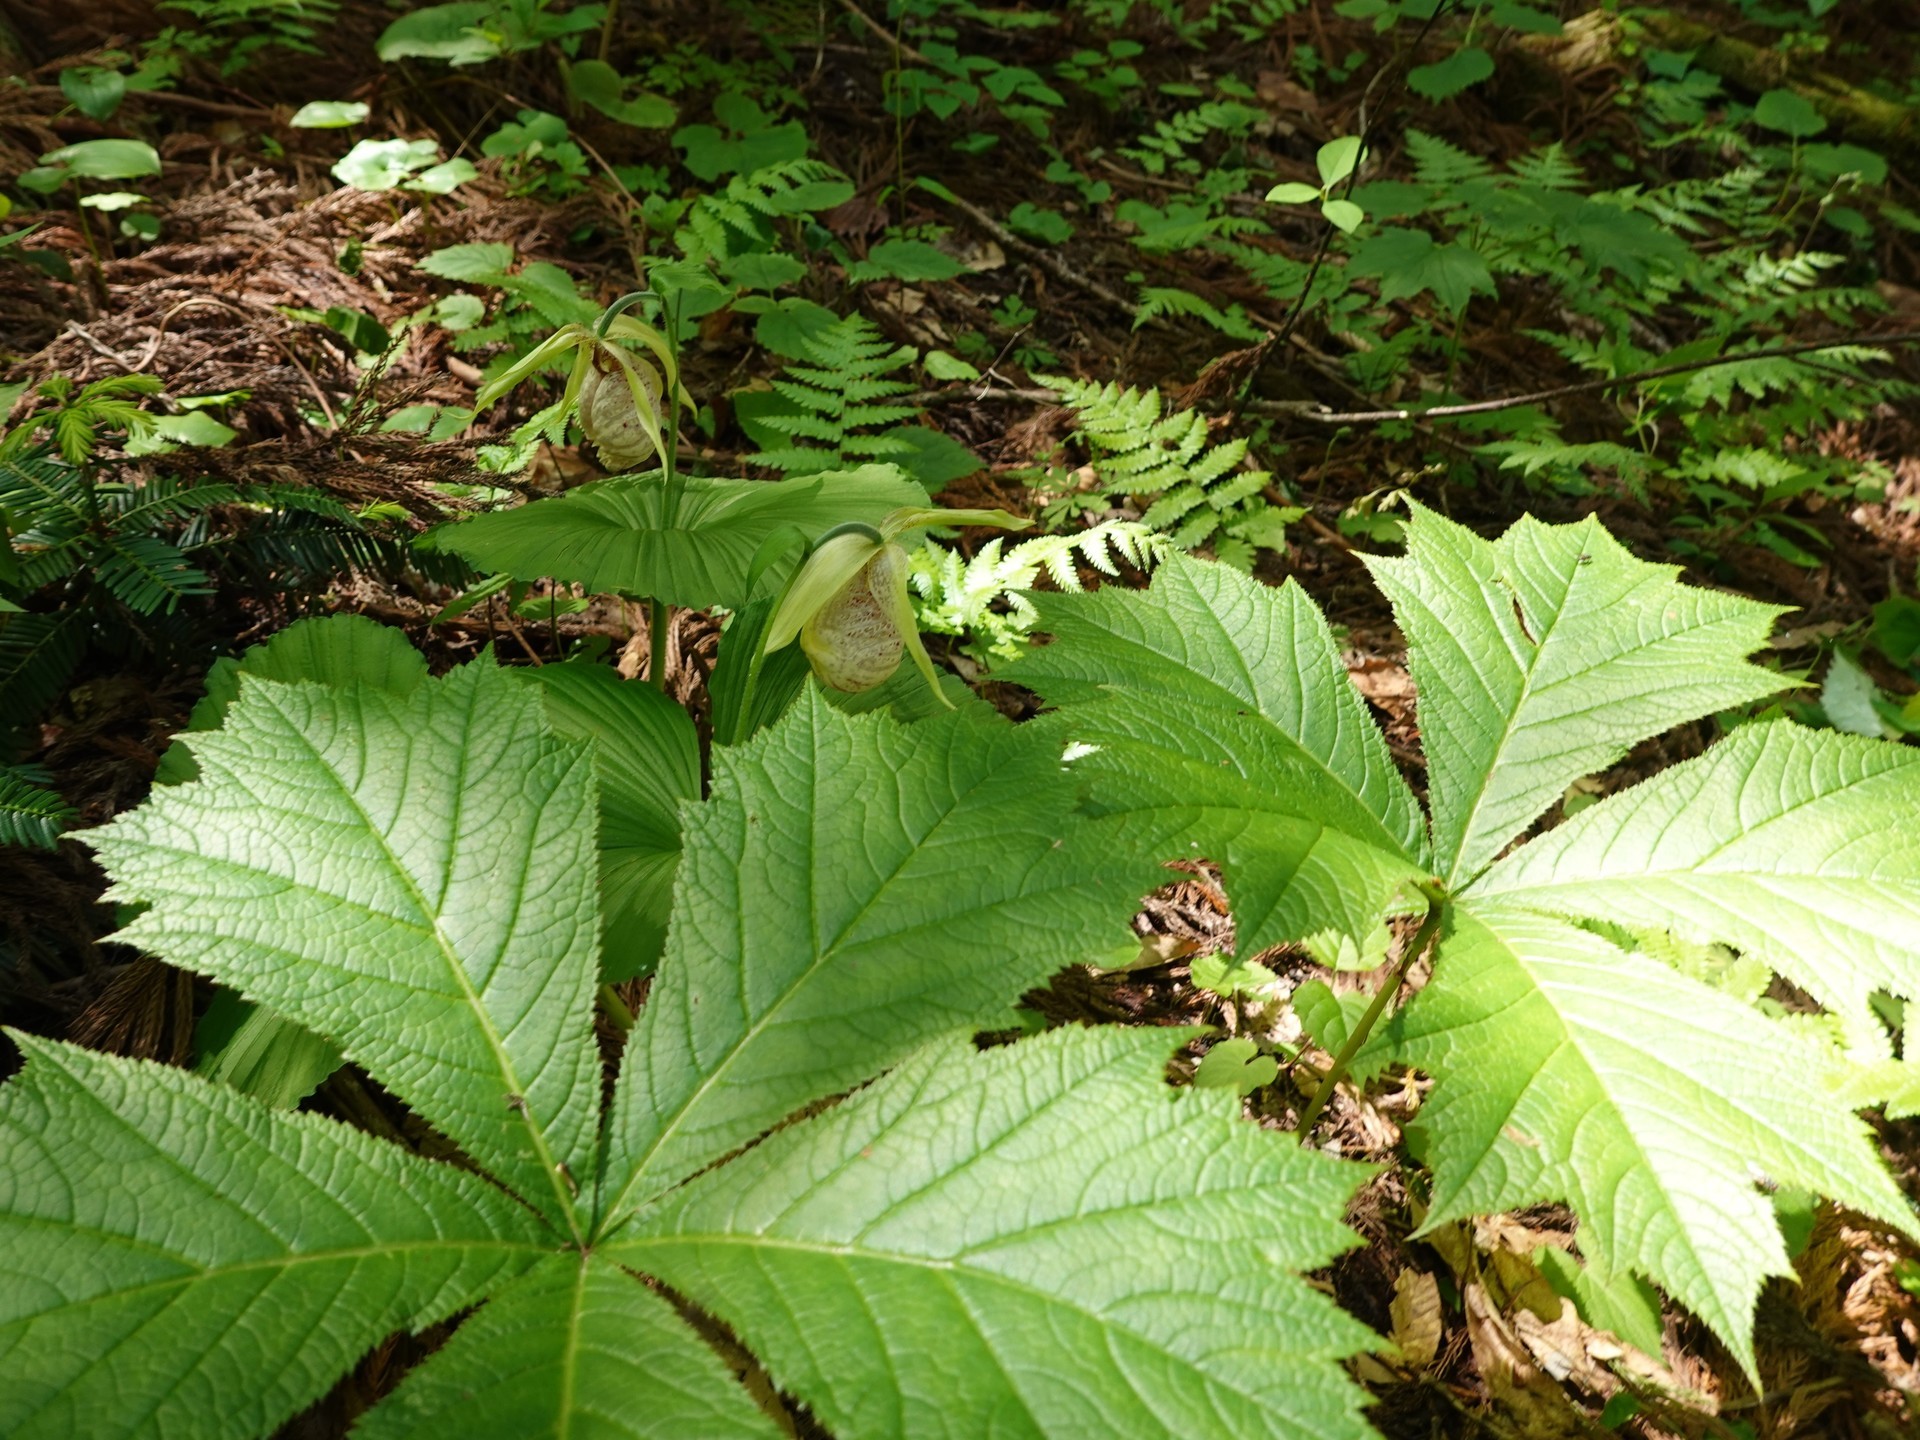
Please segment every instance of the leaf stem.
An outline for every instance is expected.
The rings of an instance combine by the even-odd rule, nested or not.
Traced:
[[[1413,965],[1426,950],[1444,917],[1446,902],[1430,895],[1426,914],[1400,960],[1334,1058],[1299,1124],[1298,1133],[1301,1143],[1306,1143],[1313,1127],[1355,1056],[1366,1042],[1392,997],[1397,993]]]

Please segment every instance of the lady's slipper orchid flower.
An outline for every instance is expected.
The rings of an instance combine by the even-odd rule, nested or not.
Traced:
[[[598,448],[602,461],[609,470],[628,471],[665,452],[663,394],[674,393],[682,404],[693,409],[692,399],[680,384],[673,351],[659,331],[626,314],[614,313],[595,328],[573,323],[562,327],[516,364],[481,389],[475,397],[476,410],[492,404],[532,374],[573,351],[574,359],[563,397],[521,428],[526,436],[546,430],[553,438],[569,416],[576,416],[587,439]],[[657,367],[618,341],[636,341],[659,360]]]
[[[783,593],[768,626],[763,652],[778,651],[798,638],[815,675],[827,686],[847,692],[867,691],[890,678],[908,653],[939,701],[951,707],[940,687],[937,673],[920,637],[908,589],[909,556],[895,540],[904,532],[934,524],[993,526],[1018,530],[1032,523],[1005,511],[904,508],[885,516],[878,528],[859,523],[838,526],[820,538]]]

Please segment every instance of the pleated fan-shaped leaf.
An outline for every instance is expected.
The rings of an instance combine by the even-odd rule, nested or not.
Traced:
[[[624,679],[607,666],[571,663],[520,672],[539,682],[545,696],[548,720],[559,734],[592,743],[600,794],[600,887],[603,921],[602,974],[616,982],[649,971],[657,961],[664,941],[681,844],[677,807],[700,797],[701,761],[694,726],[685,711],[655,687]]]
[[[547,578],[584,585],[593,592],[626,594],[694,608],[740,608],[756,595],[776,593],[787,572],[775,564],[749,593],[752,564],[763,542],[776,531],[794,525],[809,539],[836,525],[857,520],[875,525],[894,508],[926,505],[926,491],[886,464],[774,482],[684,476],[678,507],[670,510],[664,480],[657,474],[618,477],[581,486],[562,496],[456,523],[431,533],[435,547],[456,553],[482,569],[528,580]]]

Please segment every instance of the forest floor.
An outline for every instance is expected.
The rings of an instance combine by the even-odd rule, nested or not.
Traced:
[[[1203,202],[1207,221],[1260,211],[1266,183],[1314,180],[1316,147],[1367,126],[1390,170],[1411,127],[1501,166],[1552,140],[1581,156],[1618,154],[1628,179],[1712,165],[1712,153],[1652,147],[1631,89],[1638,53],[1594,31],[1505,42],[1493,79],[1438,102],[1419,98],[1393,77],[1411,26],[1387,36],[1325,4],[1242,6],[1260,25],[1192,30],[1205,6],[1139,6],[1122,27],[1067,6],[1053,28],[997,27],[962,16],[947,43],[858,7],[629,4],[610,26],[610,52],[654,79],[678,69],[680,122],[701,120],[728,85],[803,126],[810,153],[848,176],[854,195],[825,213],[799,293],[839,314],[863,313],[896,345],[973,354],[980,379],[926,383],[926,421],[984,462],[942,498],[1035,512],[1033,474],[1070,475],[1087,461],[1070,412],[1044,397],[1051,375],[1155,388],[1208,411],[1215,439],[1247,434],[1279,500],[1302,511],[1256,571],[1303,584],[1343,635],[1349,670],[1404,762],[1417,767],[1415,697],[1391,614],[1357,557],[1393,542],[1386,492],[1403,488],[1489,535],[1527,511],[1558,522],[1594,513],[1639,556],[1685,565],[1689,579],[1791,607],[1773,659],[1817,675],[1835,640],[1864,636],[1877,604],[1914,589],[1920,558],[1920,410],[1896,401],[1812,424],[1783,444],[1873,476],[1716,511],[1688,484],[1531,484],[1471,453],[1489,434],[1439,421],[1322,423],[1301,405],[1353,413],[1577,387],[1592,376],[1537,335],[1570,324],[1549,283],[1522,275],[1440,319],[1430,295],[1369,302],[1383,334],[1419,318],[1442,340],[1382,384],[1355,384],[1347,335],[1314,310],[1299,317],[1216,247],[1139,245],[1142,215]],[[448,329],[400,322],[441,302],[450,287],[419,264],[450,245],[493,244],[562,269],[598,304],[635,287],[636,256],[667,245],[633,204],[631,167],[652,168],[665,192],[695,188],[670,137],[573,105],[542,51],[450,71],[432,60],[375,61],[388,9],[349,0],[309,52],[266,45],[229,73],[197,57],[169,90],[130,90],[109,122],[78,112],[57,84],[62,69],[139,52],[182,16],[119,0],[66,8],[11,4],[13,77],[0,91],[0,173],[17,176],[63,145],[130,132],[155,145],[164,169],[137,182],[160,231],[150,243],[112,234],[113,213],[43,197],[26,251],[0,251],[0,350],[6,379],[155,375],[170,396],[233,396],[220,412],[237,439],[194,458],[223,479],[316,486],[406,533],[459,510],[476,440],[499,442],[533,404],[481,415],[475,430],[443,441],[384,425],[408,407],[470,407],[489,353],[457,349]],[[1920,1259],[1906,1241],[1830,1207],[1813,1212],[1796,1271],[1761,1300],[1759,1396],[1701,1327],[1669,1308],[1663,1355],[1633,1355],[1562,1308],[1532,1258],[1541,1245],[1570,1243],[1571,1218],[1553,1208],[1417,1240],[1417,1199],[1386,1179],[1362,1193],[1352,1220],[1369,1242],[1318,1280],[1400,1348],[1360,1364],[1388,1436],[1920,1436]],[[301,611],[353,608],[404,628],[440,666],[496,642],[507,659],[540,659],[592,632],[625,647],[638,618],[606,604],[539,626],[489,605],[435,625],[449,590],[413,575],[343,578],[322,595],[220,592],[205,609],[208,649],[90,662],[41,721],[30,750],[87,826],[138,803],[212,656],[262,640]],[[13,962],[4,993],[9,1023],[127,1053],[183,1062],[202,995],[190,978],[101,942],[113,925],[92,860],[73,842],[0,859],[0,930]],[[1136,925],[1157,960],[1129,973],[1063,976],[1035,1003],[1051,1018],[1260,1027],[1265,1019],[1186,985],[1188,962],[1231,943],[1217,879],[1201,868],[1150,901]],[[1145,97],[1109,107],[1076,95],[1037,127],[986,102],[897,120],[884,101],[909,52],[945,43],[1039,73],[1124,35]],[[709,408],[692,446],[708,473],[738,473],[755,448],[728,401],[781,371],[747,315],[725,307],[704,318],[684,357],[686,386]],[[1841,326],[1810,313],[1768,336],[1785,341],[1920,330],[1920,233],[1890,225],[1840,249],[1845,277],[1877,302]],[[1841,4],[1817,66],[1858,84],[1920,80],[1920,3]],[[479,173],[444,197],[343,188],[331,171],[353,138],[426,136]],[[1261,118],[1240,133],[1191,141],[1203,168],[1150,164],[1152,126],[1224,80]],[[575,184],[482,151],[479,138],[528,108],[563,115],[588,162]],[[1141,287],[1177,286],[1260,334],[1288,335],[1241,396],[1215,363],[1256,346],[1188,313],[1138,319]],[[849,279],[845,263],[899,234],[929,235],[960,272],[940,279]],[[1341,1110],[1334,1144],[1358,1158],[1389,1153],[1405,1111],[1391,1097]],[[493,485],[544,495],[597,475],[591,450],[549,447]],[[401,1354],[391,1346],[288,1434],[324,1434],[383,1390]],[[1580,389],[1541,403],[1573,438],[1619,434],[1622,392]],[[399,1107],[347,1072],[312,1103],[364,1123],[405,1127]],[[377,371],[313,312],[367,315],[400,338]],[[1712,734],[1706,723],[1643,745],[1613,777],[1622,782],[1698,750]],[[1295,266],[1312,262],[1324,227],[1307,208],[1257,242]],[[1920,211],[1920,125],[1887,152],[1891,201]],[[374,128],[290,128],[295,109],[313,99],[365,102]],[[1882,1121],[1884,1151],[1920,1201],[1920,1128]],[[710,623],[679,618],[676,686],[698,690]],[[1697,4],[1678,14],[1771,41],[1738,4]],[[1894,701],[1914,689],[1903,669],[1863,646],[1857,660]],[[1068,219],[1070,239],[1007,228],[1022,202]],[[1247,166],[1260,189],[1221,197],[1207,188],[1215,165]],[[1604,1405],[1636,1363],[1650,1384],[1633,1407]],[[1878,372],[1920,384],[1920,350],[1907,348]],[[930,176],[964,204],[898,182]],[[1655,1380],[1699,1405],[1647,1400]]]

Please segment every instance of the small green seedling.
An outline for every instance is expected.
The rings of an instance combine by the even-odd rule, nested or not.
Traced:
[[[1348,135],[1331,141],[1319,149],[1315,160],[1322,184],[1318,187],[1302,182],[1286,182],[1272,188],[1265,197],[1268,202],[1282,204],[1303,204],[1318,201],[1324,218],[1344,233],[1350,234],[1365,220],[1365,211],[1348,198],[1332,198],[1333,190],[1354,175],[1363,152],[1361,138]]]

